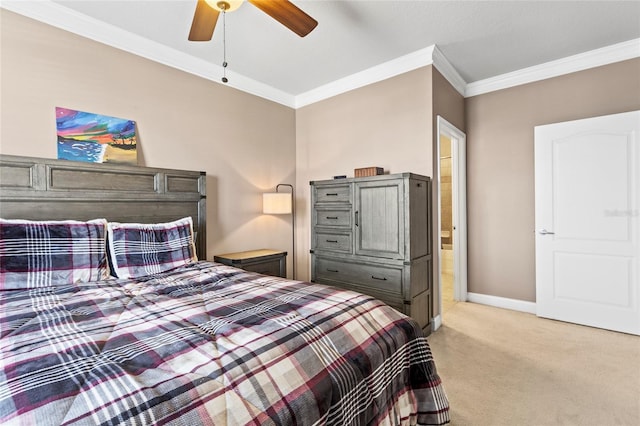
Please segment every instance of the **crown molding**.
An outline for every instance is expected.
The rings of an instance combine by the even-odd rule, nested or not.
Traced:
[[[228,83],[223,83],[217,78],[223,74],[222,67],[160,44],[122,29],[79,13],[48,0],[36,1],[3,1],[0,4],[2,8],[104,44],[203,78],[263,98],[291,107],[295,104],[294,96],[239,74],[232,74]]]
[[[104,44],[206,79],[218,84],[223,84],[216,78],[224,73],[222,67],[152,41],[123,29],[76,12],[49,0],[35,1],[19,1],[5,0],[0,3],[0,7],[44,23]],[[465,89],[460,89],[459,83],[461,79],[456,71],[436,47],[433,45],[335,81],[302,94],[295,96],[239,74],[232,74],[229,82],[223,85],[293,108],[298,108],[425,66],[434,64],[434,54],[437,58],[437,69],[463,94]]]
[[[343,78],[296,96],[295,109],[356,89],[432,64],[449,82],[460,94],[464,95],[466,84],[464,80],[441,52],[435,44],[427,47]]]
[[[460,94],[464,96],[466,91],[467,83],[460,75],[453,65],[451,64],[437,46],[434,46],[433,54],[432,57],[434,66]]]
[[[299,108],[368,85],[396,76],[433,63],[432,58],[433,51],[435,46],[431,46],[422,49],[351,75],[332,82],[296,96],[295,108]]]
[[[628,41],[582,53],[512,72],[481,80],[467,84],[464,96],[470,97],[521,85],[605,65],[640,57],[640,39],[634,39]]]
[[[239,74],[232,74],[229,83],[222,83],[217,77],[223,74],[222,67],[179,51],[74,11],[49,0],[31,1],[1,0],[0,8],[8,10],[107,45],[197,76],[292,108],[298,108],[432,64],[460,94],[466,97],[474,96],[625,60],[640,57],[640,38],[493,77],[469,83],[464,80],[435,44],[430,46],[327,84],[296,96]]]

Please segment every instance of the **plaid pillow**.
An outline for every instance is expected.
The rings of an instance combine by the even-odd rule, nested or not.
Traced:
[[[102,280],[109,277],[106,254],[105,232],[107,223],[105,219],[97,219],[86,222],[76,221],[33,221],[0,219],[0,290],[36,288]]]
[[[134,278],[158,273],[197,261],[195,246],[193,236],[192,217],[187,217],[173,222],[154,224],[121,223],[111,222],[107,223],[109,253],[113,274],[119,278]]]

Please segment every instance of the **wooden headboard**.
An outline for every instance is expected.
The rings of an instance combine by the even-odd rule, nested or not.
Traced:
[[[206,259],[206,172],[80,162],[4,155],[0,155],[0,217],[7,219],[48,220],[87,220],[99,218],[120,222],[153,223],[167,222],[188,216],[192,217],[196,234],[196,246],[199,259]]]

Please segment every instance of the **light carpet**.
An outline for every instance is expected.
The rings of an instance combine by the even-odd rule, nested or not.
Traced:
[[[450,402],[452,425],[640,425],[640,337],[567,323],[539,318],[530,314],[476,304],[459,302],[443,314],[443,326],[429,337],[436,364]]]

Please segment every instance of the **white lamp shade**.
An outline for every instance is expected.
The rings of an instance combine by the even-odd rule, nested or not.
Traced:
[[[288,214],[292,213],[292,197],[291,193],[263,193],[263,214]]]

